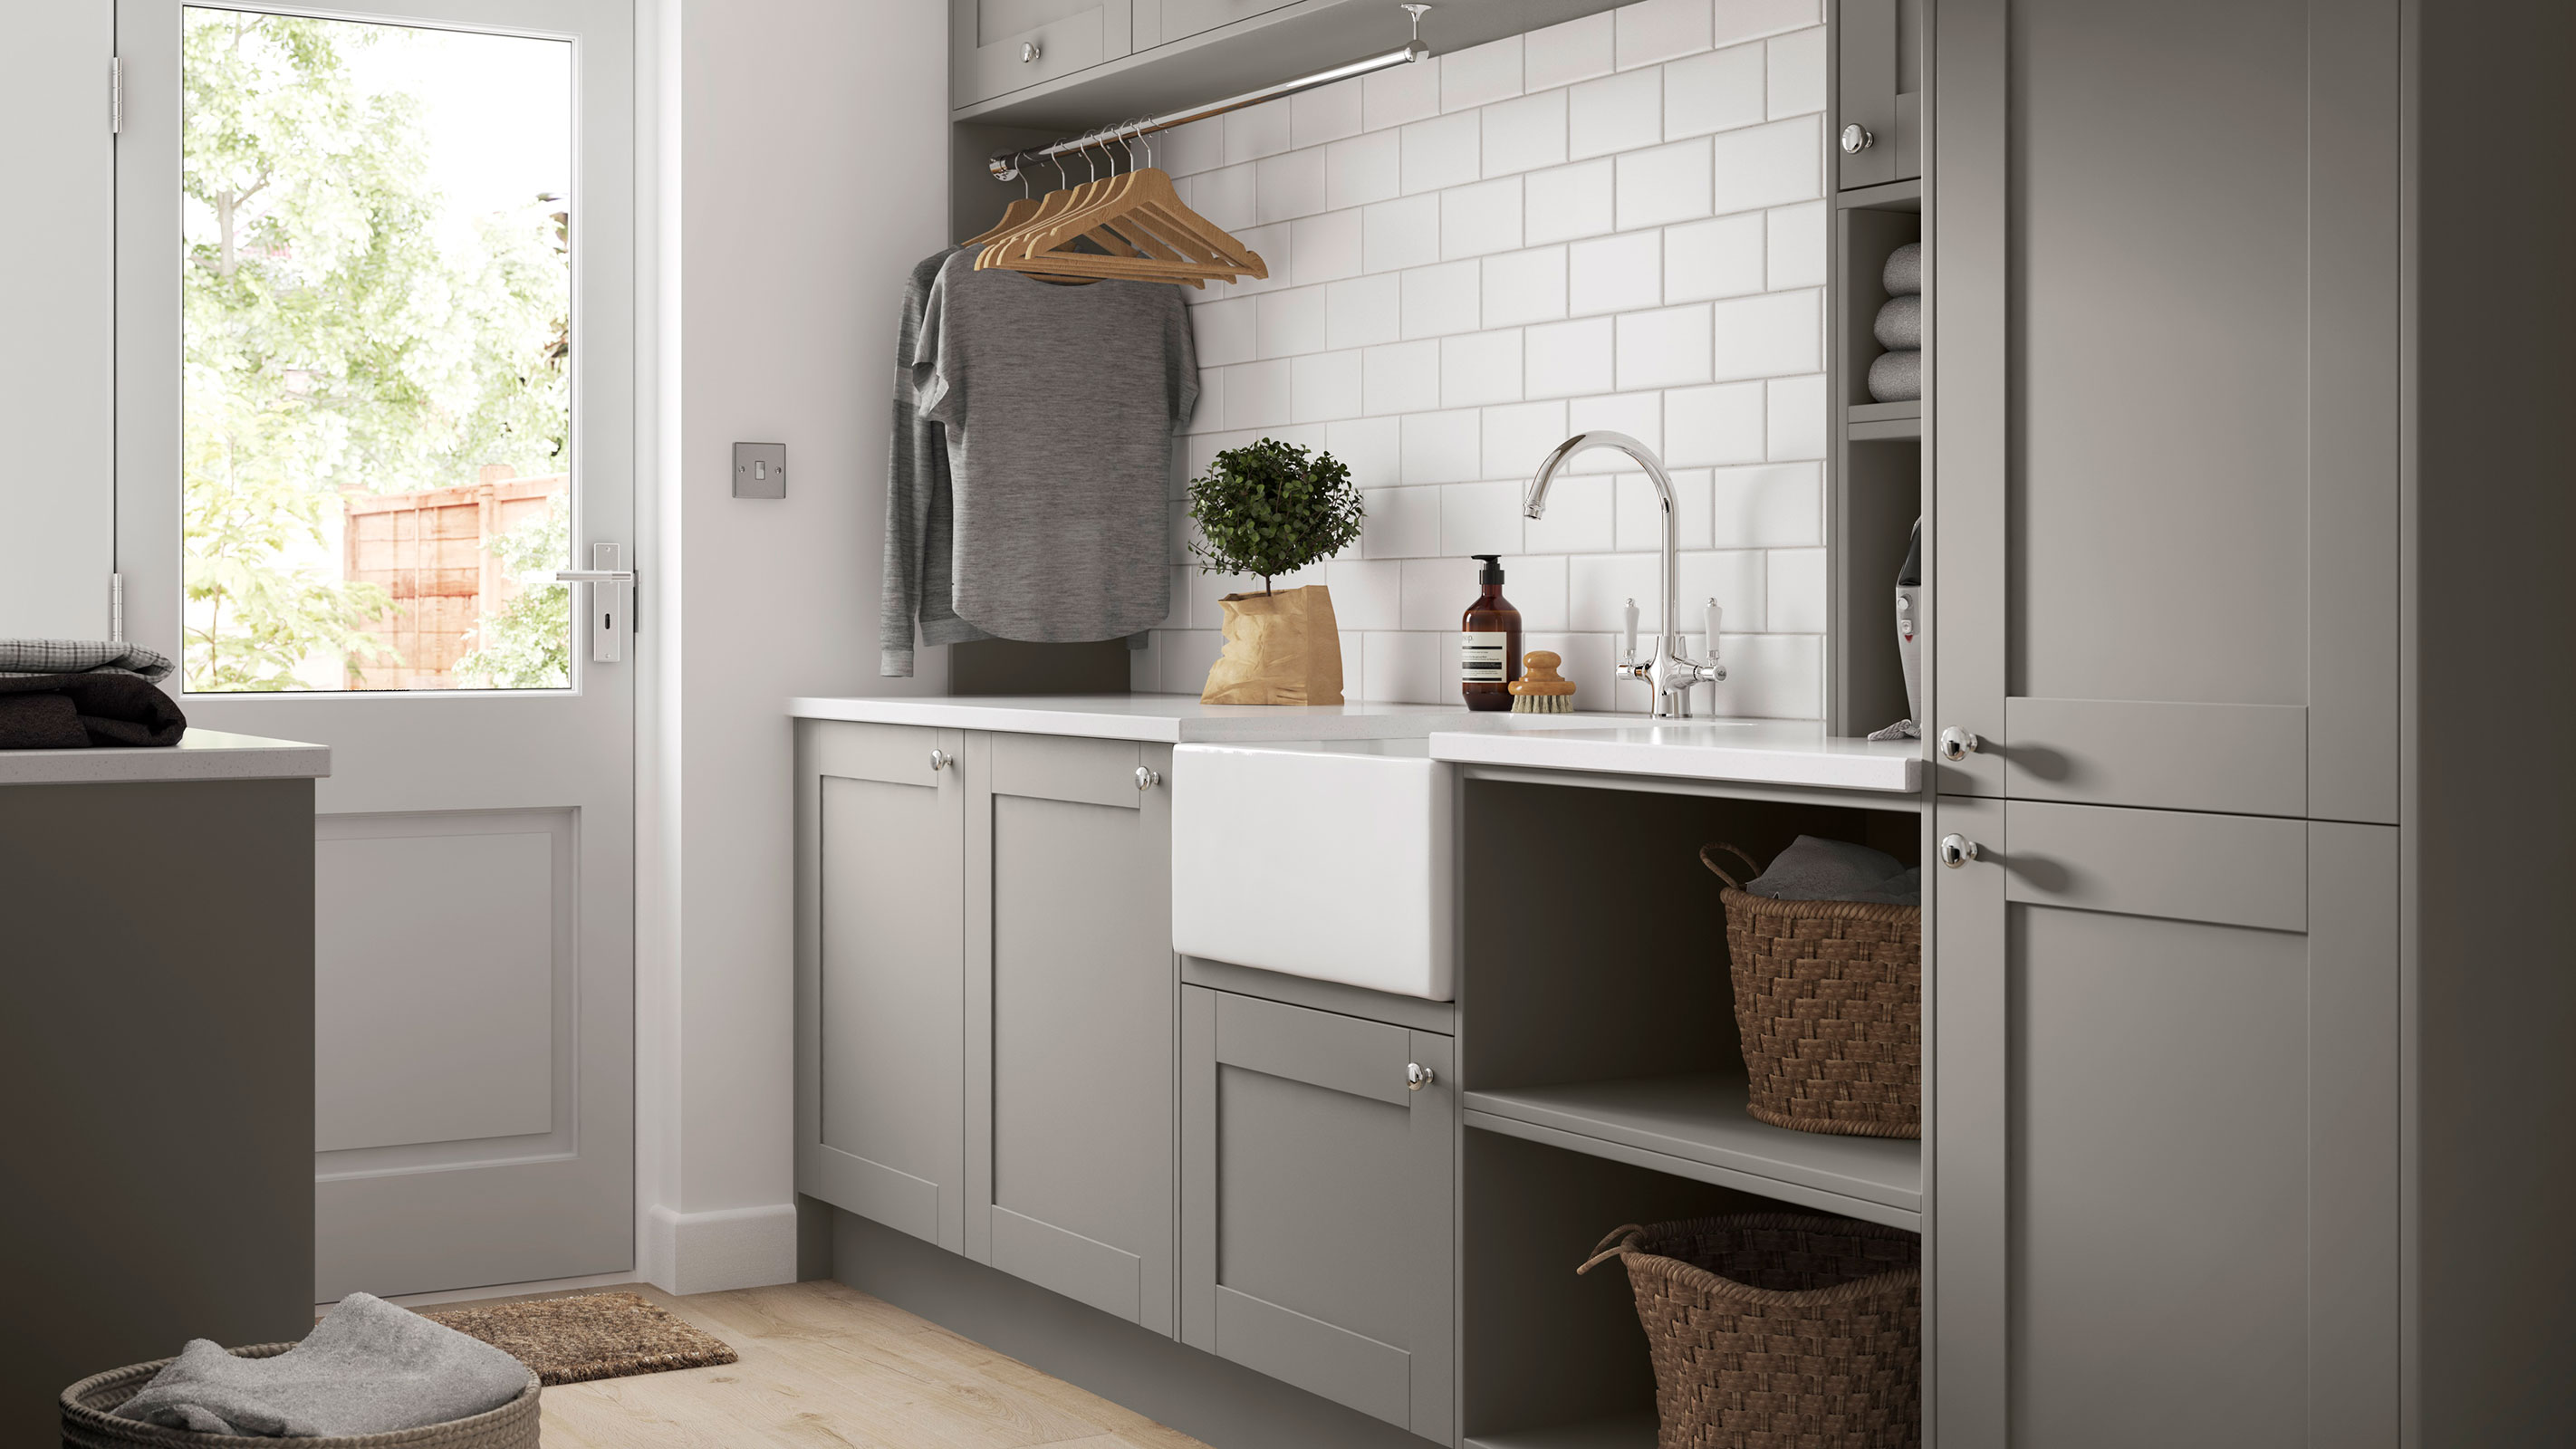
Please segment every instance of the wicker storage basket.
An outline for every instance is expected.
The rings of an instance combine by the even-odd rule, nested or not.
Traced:
[[[1781,900],[1752,894],[1719,862],[1718,851],[1732,852],[1754,874],[1750,857],[1731,845],[1710,845],[1700,851],[1702,863],[1721,880],[1736,1014],[1749,1081],[1748,1114],[1773,1125],[1816,1133],[1919,1138],[1921,1087],[1921,912],[1919,906],[1824,900]]]
[[[1615,1255],[1624,1261],[1649,1347],[1656,1383],[1660,1449],[1899,1449],[1920,1444],[1920,1243],[1913,1233],[1851,1220],[1792,1214],[1744,1214],[1617,1229],[1579,1272]]]
[[[114,1417],[111,1412],[139,1392],[171,1360],[166,1359],[109,1371],[75,1383],[61,1394],[61,1430],[64,1449],[239,1449],[243,1438],[180,1430]],[[279,1440],[305,1449],[523,1449],[537,1449],[540,1430],[540,1380],[532,1370],[520,1395],[500,1408],[452,1422],[378,1434]],[[243,1358],[265,1358],[284,1353],[294,1344],[277,1343],[236,1348],[230,1351]]]

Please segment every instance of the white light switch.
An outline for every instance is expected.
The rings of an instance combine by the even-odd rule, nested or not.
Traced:
[[[737,443],[733,447],[733,496],[740,498],[782,499],[786,492],[786,469],[785,446],[780,443]]]

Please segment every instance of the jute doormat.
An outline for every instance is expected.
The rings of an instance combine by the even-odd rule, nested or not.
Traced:
[[[633,1293],[611,1292],[514,1303],[493,1307],[430,1312],[423,1316],[505,1350],[537,1372],[546,1386],[738,1362],[732,1348]]]

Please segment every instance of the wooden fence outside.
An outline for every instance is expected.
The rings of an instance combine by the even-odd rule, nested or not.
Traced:
[[[344,580],[379,584],[393,597],[392,610],[364,626],[389,652],[349,667],[346,688],[368,690],[419,690],[457,687],[453,666],[474,647],[477,626],[519,591],[492,545],[503,535],[543,514],[570,486],[566,473],[522,478],[508,465],[482,467],[476,483],[398,494],[344,493]]]

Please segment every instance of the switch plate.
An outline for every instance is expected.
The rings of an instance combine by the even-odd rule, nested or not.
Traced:
[[[733,447],[733,496],[741,498],[779,499],[786,495],[786,451],[783,443],[737,443]]]

